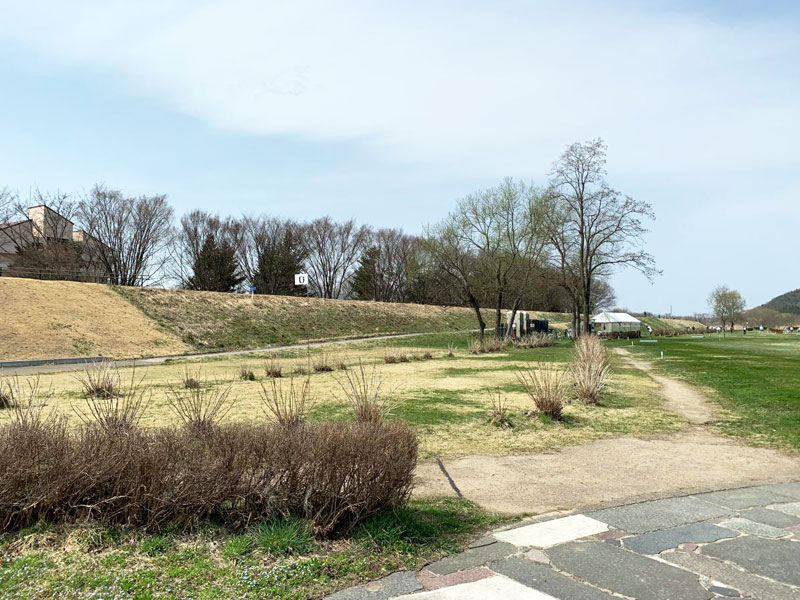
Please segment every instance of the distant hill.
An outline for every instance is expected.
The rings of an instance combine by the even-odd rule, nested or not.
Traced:
[[[783,294],[774,298],[768,302],[760,306],[748,310],[743,313],[743,320],[754,326],[762,324],[767,327],[780,327],[790,325],[796,325],[800,324],[800,288]]]
[[[763,307],[782,313],[788,313],[796,315],[800,315],[800,289],[797,289],[778,296],[763,305]]]

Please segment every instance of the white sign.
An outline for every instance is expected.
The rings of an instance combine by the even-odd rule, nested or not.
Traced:
[[[306,286],[308,283],[308,273],[299,273],[294,275],[294,282],[296,286]]]

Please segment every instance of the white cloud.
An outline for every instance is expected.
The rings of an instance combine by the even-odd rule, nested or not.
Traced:
[[[559,8],[531,3],[413,2],[261,2],[257,0],[227,0],[169,4],[161,2],[29,3],[7,8],[0,33],[57,60],[118,75],[131,89],[220,128],[257,135],[287,134],[322,140],[362,140],[388,161],[433,162],[448,170],[479,176],[542,172],[568,142],[602,135],[611,144],[614,171],[697,175],[779,164],[798,164],[800,131],[797,80],[792,70],[800,58],[797,38],[789,28],[769,21],[750,25],[720,24],[689,15],[647,13],[638,8],[612,9],[593,3],[561,4]]]

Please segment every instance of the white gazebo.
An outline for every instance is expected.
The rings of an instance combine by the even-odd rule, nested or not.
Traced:
[[[596,315],[592,318],[593,329],[595,334],[613,337],[639,337],[641,333],[641,321],[628,313],[608,312],[603,312]]]

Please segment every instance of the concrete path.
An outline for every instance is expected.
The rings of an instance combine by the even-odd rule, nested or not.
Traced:
[[[553,452],[510,456],[472,456],[422,461],[417,468],[414,494],[418,497],[457,495],[464,497],[491,511],[515,514],[570,510],[575,507],[647,499],[762,483],[784,481],[800,474],[800,457],[769,449],[748,446],[739,440],[714,433],[701,426],[714,418],[715,406],[702,394],[681,381],[653,374],[651,363],[631,357],[625,349],[616,349],[629,364],[646,372],[660,384],[664,408],[683,416],[692,427],[678,433],[641,438],[625,437],[604,439],[578,446],[568,446]]]
[[[640,500],[769,482],[785,481],[800,475],[800,458],[771,449],[750,447],[735,439],[717,435],[699,428],[691,428],[682,432],[645,439],[628,437],[603,439],[585,445],[569,446],[547,453],[507,456],[472,456],[420,462],[417,468],[414,495],[418,497],[460,495],[491,511],[510,514],[543,513],[558,510],[570,510],[575,507]]]
[[[435,335],[437,332],[424,332],[422,333],[407,333],[348,338],[324,341],[318,341],[265,347],[253,349],[166,356],[109,361],[113,366],[120,367],[145,366],[162,364],[169,360],[200,360],[208,358],[228,357],[260,353],[269,353],[295,349],[300,349],[376,341],[424,335]],[[86,366],[83,362],[75,364],[49,364],[19,367],[9,367],[0,369],[0,375],[30,375],[79,370],[84,370]]]
[[[328,600],[605,600],[623,598],[641,600],[705,600],[742,597],[764,600],[800,600],[800,481],[669,498],[567,515],[551,516],[521,523],[510,529],[496,531],[475,541],[465,552],[431,563],[418,572],[398,572],[377,582],[333,594]]]

